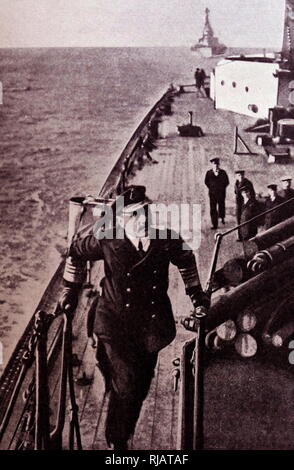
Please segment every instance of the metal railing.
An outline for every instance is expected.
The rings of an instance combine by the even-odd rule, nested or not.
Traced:
[[[215,239],[216,237],[213,254],[205,290],[211,296],[213,285],[213,279],[216,269],[218,261],[218,257],[220,252],[221,246],[223,239],[229,235],[250,224],[264,218],[266,215],[278,210],[282,209],[291,204],[290,203],[294,204],[294,198],[292,198],[275,207],[268,210],[262,212],[256,216],[243,223],[236,226],[222,233],[217,233]]]
[[[206,321],[207,315],[209,315],[209,311],[202,307],[195,310],[192,320],[185,325],[189,325],[188,329],[195,332],[195,343],[192,361],[193,362],[194,376],[193,421],[193,433],[192,446],[193,450],[203,450],[204,446],[204,431],[203,427],[204,417],[204,383],[205,361],[205,343]],[[268,214],[284,208],[294,202],[294,197],[277,206],[261,213],[247,221],[232,228],[223,233],[217,233],[212,258],[205,290],[206,294],[211,298],[213,287],[213,281],[216,270],[222,242],[225,237],[245,226],[264,218]]]

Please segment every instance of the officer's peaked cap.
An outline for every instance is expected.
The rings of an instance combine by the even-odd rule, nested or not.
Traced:
[[[271,184],[267,186],[269,190],[270,189],[271,189],[275,191],[277,190],[277,185],[275,184]]]
[[[209,161],[212,163],[220,164],[218,163],[220,163],[220,159],[218,158],[214,158]]]
[[[123,202],[123,207],[122,209],[124,213],[130,213],[135,211],[139,209],[152,202],[146,195],[146,186],[132,185],[124,189],[124,191],[119,196]]]
[[[292,177],[288,176],[285,176],[281,178],[281,180],[282,182],[287,181],[292,181]]]

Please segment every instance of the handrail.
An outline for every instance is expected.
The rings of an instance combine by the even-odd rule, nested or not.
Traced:
[[[69,432],[69,449],[73,451],[74,445],[74,432],[76,433],[76,437],[78,450],[82,450],[80,431],[78,419],[78,407],[75,396],[74,387],[74,382],[72,370],[72,331],[73,313],[68,310],[62,311],[63,317],[63,334],[62,347],[61,370],[61,377],[59,391],[58,409],[56,423],[54,429],[50,432],[49,447],[55,450],[62,447],[62,432],[64,427],[66,411],[67,385],[68,383],[69,391],[69,397],[71,405],[70,434]],[[47,372],[45,368],[43,372]]]
[[[41,323],[37,340],[36,359],[36,395],[35,418],[35,450],[44,450],[49,449],[49,431],[50,427],[49,420],[49,401],[48,378],[47,344],[47,337],[49,325],[46,321],[47,314],[43,311],[39,314]]]
[[[262,218],[266,215],[284,207],[291,203],[294,203],[294,197],[282,203],[275,207],[261,213],[247,221],[234,227],[230,229],[225,232],[216,234],[216,239],[211,264],[207,281],[206,286],[206,292],[211,295],[212,291],[213,281],[213,277],[215,273],[217,265],[218,260],[218,256],[220,251],[222,240],[228,235],[249,224]]]
[[[6,429],[16,402],[18,395],[26,374],[28,370],[31,366],[34,360],[34,355],[36,348],[40,343],[39,338],[43,335],[44,329],[48,328],[49,323],[52,317],[53,316],[44,315],[44,312],[39,311],[33,316],[34,322],[34,328],[26,349],[23,354],[22,361],[22,365],[20,373],[14,386],[11,392],[10,399],[5,409],[5,413],[2,419],[0,427],[0,442]]]
[[[204,421],[204,380],[205,362],[204,358],[205,350],[205,340],[206,320],[209,315],[209,311],[202,307],[200,307],[193,313],[196,320],[192,322],[192,328],[195,332],[195,343],[193,359],[194,369],[194,394],[193,417],[193,450],[203,450],[204,444],[204,431],[203,427]],[[213,254],[205,291],[211,298],[213,285],[213,280],[216,269],[222,241],[226,236],[256,220],[260,219],[266,215],[279,209],[294,201],[294,197],[272,209],[266,211],[239,225],[223,233],[217,233]]]

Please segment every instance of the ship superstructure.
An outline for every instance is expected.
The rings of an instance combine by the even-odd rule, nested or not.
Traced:
[[[284,38],[281,52],[277,53],[266,53],[259,55],[248,55],[230,56],[223,59],[218,63],[211,77],[211,96],[215,102],[216,109],[225,109],[250,116],[254,116],[258,118],[268,118],[269,109],[278,106],[286,108],[294,104],[293,96],[294,62],[294,0],[286,0],[286,7],[284,21]]]

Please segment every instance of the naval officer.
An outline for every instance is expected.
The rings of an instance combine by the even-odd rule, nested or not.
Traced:
[[[194,307],[203,305],[208,308],[209,300],[202,290],[193,253],[186,245],[183,250],[183,241],[178,235],[170,231],[155,230],[156,236],[150,239],[150,201],[146,196],[144,186],[130,186],[119,198],[123,198],[122,210],[116,216],[118,228],[123,228],[123,238],[112,237],[105,233],[103,238],[94,233],[72,242],[64,275],[65,286],[60,301],[61,308],[69,306],[74,310],[78,301],[78,295],[83,279],[83,270],[87,260],[103,260],[105,273],[102,292],[97,308],[94,329],[98,337],[98,358],[103,372],[107,371],[106,382],[109,386],[110,396],[106,427],[106,437],[108,444],[117,450],[127,449],[127,443],[135,428],[142,404],[148,392],[156,364],[158,352],[172,341],[176,334],[175,324],[168,294],[168,271],[170,262],[177,266],[185,284],[186,294],[190,296]],[[114,206],[119,207],[118,200]]]
[[[234,190],[235,194],[236,202],[236,211],[237,225],[240,225],[241,221],[242,208],[244,203],[244,200],[241,189],[247,187],[252,194],[253,195],[255,195],[255,191],[253,185],[251,181],[245,177],[245,171],[243,170],[239,170],[235,171],[236,178]],[[243,240],[239,229],[239,239],[238,240],[240,241]]]
[[[229,179],[227,174],[224,170],[220,168],[220,158],[214,158],[209,161],[212,163],[212,169],[207,172],[205,179],[205,185],[209,188],[210,209],[210,213],[211,217],[212,225],[211,229],[218,229],[218,219],[220,218],[225,225],[225,207],[226,189],[229,184]]]
[[[254,196],[255,192],[253,184],[250,180],[245,177],[245,171],[243,170],[238,170],[236,171],[235,172],[236,178],[234,192],[235,190],[236,202],[236,216],[238,225],[240,224],[242,207],[243,205],[243,198],[241,190],[245,187],[248,187],[250,191]]]
[[[260,214],[260,208],[255,196],[251,189],[247,184],[239,189],[243,202],[241,212],[240,220],[240,224],[247,223],[242,227],[240,227],[239,232],[239,241],[244,241],[248,240],[256,235],[258,231],[258,227],[259,221],[257,220],[250,221],[254,218]]]

